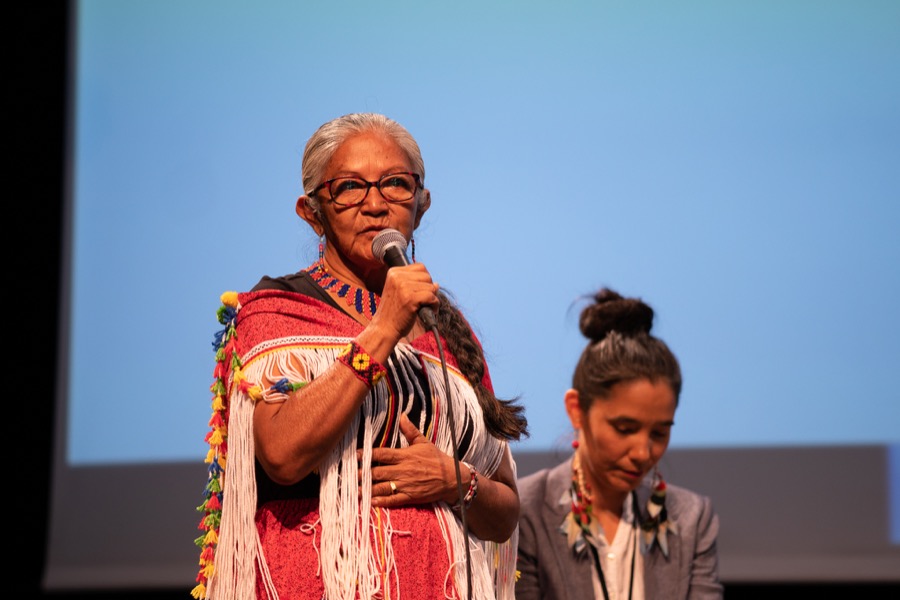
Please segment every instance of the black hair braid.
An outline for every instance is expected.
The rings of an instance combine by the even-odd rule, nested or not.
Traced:
[[[483,383],[485,371],[485,361],[482,349],[476,340],[473,331],[458,309],[445,293],[439,291],[440,305],[437,317],[437,328],[447,343],[449,352],[456,358],[460,370],[473,387],[483,411],[487,429],[493,436],[510,440],[519,440],[523,435],[527,437],[527,421],[524,415],[524,407],[515,403],[517,399],[507,400],[497,398]]]

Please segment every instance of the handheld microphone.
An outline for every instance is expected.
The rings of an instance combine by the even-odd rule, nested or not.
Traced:
[[[406,256],[407,242],[401,233],[394,229],[385,229],[378,233],[373,240],[372,245],[373,255],[389,267],[404,266],[411,264]],[[435,314],[429,306],[421,306],[418,311],[418,315],[426,327],[430,329],[436,326]]]

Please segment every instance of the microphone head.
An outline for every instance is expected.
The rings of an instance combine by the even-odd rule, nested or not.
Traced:
[[[405,255],[407,246],[407,242],[403,235],[398,231],[394,229],[385,229],[378,233],[374,238],[372,244],[372,249],[373,255],[381,261],[385,263],[385,254],[390,247],[397,247],[401,254]]]

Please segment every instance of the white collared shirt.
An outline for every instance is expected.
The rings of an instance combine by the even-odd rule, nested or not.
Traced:
[[[644,600],[643,557],[639,549],[638,530],[635,523],[635,517],[632,507],[632,500],[630,493],[624,503],[621,519],[612,544],[608,544],[605,535],[601,536],[598,552],[610,600],[629,600],[629,582],[631,578],[631,561],[634,554],[634,566],[633,589],[631,593],[631,600]],[[593,597],[597,600],[604,600],[601,584],[594,561],[590,561],[592,565]]]

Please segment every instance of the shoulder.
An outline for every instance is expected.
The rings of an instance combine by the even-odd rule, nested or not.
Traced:
[[[338,308],[338,306],[331,296],[316,283],[308,272],[304,271],[277,277],[263,276],[256,285],[252,288],[252,292],[267,290],[286,291],[298,293],[315,299],[325,303],[333,307]]]
[[[306,290],[310,285],[315,285],[308,273],[301,271],[296,273],[276,277],[272,277],[267,275],[263,276],[251,291],[268,290],[278,290],[302,292]]]
[[[677,485],[667,484],[665,505],[670,519],[675,523],[683,535],[694,535],[701,536],[709,534],[716,538],[719,527],[719,519],[713,504],[712,499],[708,496]]]
[[[551,556],[565,552],[566,537],[560,534],[560,527],[564,522],[571,507],[570,500],[567,496],[571,483],[571,461],[567,460],[553,467],[540,470],[519,479],[517,483],[520,501],[519,526],[519,548],[520,554],[541,562],[540,571],[554,570],[554,565],[559,565]]]
[[[517,482],[517,486],[520,496],[527,495],[530,499],[537,492],[546,488],[546,484],[550,469],[542,469],[526,476],[519,478]]]
[[[568,457],[565,461],[553,467],[540,470],[518,479],[517,484],[521,507],[523,513],[542,510],[543,505],[554,506],[571,482],[571,461]]]
[[[711,509],[712,502],[710,497],[678,485],[672,484],[667,484],[666,490],[667,506],[671,506],[670,510],[674,510],[677,508],[681,510],[701,510],[705,508]]]

